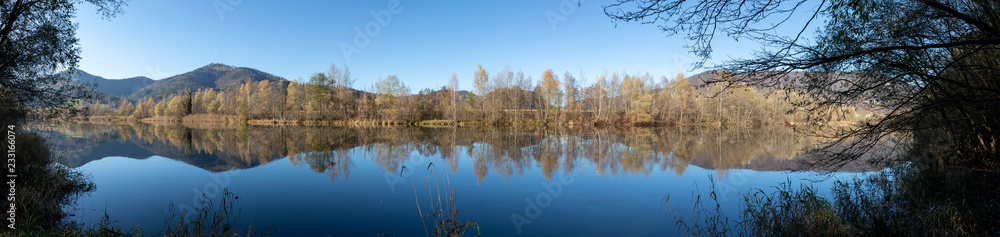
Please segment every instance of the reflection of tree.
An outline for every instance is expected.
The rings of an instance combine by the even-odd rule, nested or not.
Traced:
[[[562,143],[560,136],[546,134],[541,140],[539,144],[529,147],[533,156],[535,161],[542,166],[542,174],[546,179],[551,179],[553,172],[559,168],[560,164],[560,159],[563,154]]]
[[[759,170],[775,170],[793,168],[791,160],[811,142],[786,129],[766,128],[640,128],[575,130],[571,129],[550,130],[533,128],[436,128],[389,127],[369,128],[317,127],[265,127],[161,126],[145,124],[100,125],[96,124],[45,124],[36,126],[39,130],[53,130],[66,135],[55,141],[70,151],[82,151],[110,141],[127,141],[154,154],[181,161],[214,172],[255,167],[287,156],[292,166],[308,166],[314,172],[325,173],[333,180],[348,177],[355,158],[367,159],[389,172],[397,172],[416,155],[438,158],[455,173],[462,153],[472,159],[474,172],[480,181],[490,173],[506,178],[529,171],[536,166],[544,177],[550,179],[561,170],[563,176],[593,165],[594,172],[603,175],[647,175],[655,171],[671,170],[679,175],[690,165],[724,171],[733,168],[747,168]]]
[[[537,144],[539,139],[537,135],[516,130],[490,128],[480,130],[478,133],[472,132],[464,139],[470,147],[468,155],[474,159],[475,173],[480,181],[484,178],[490,169],[505,178],[509,177],[515,173],[519,175],[523,174],[524,170],[529,169],[531,163],[527,156],[531,154],[524,149],[532,144]]]
[[[289,156],[290,161],[302,162],[309,166],[314,171],[318,173],[325,173],[330,177],[331,181],[336,181],[337,178],[341,177],[345,178],[349,176],[352,163],[350,153],[344,150],[338,151],[304,152]]]
[[[796,157],[799,151],[811,144],[808,139],[795,135],[793,131],[786,129],[714,128],[710,129],[665,129],[657,131],[657,135],[650,140],[656,144],[651,147],[654,151],[663,154],[667,157],[661,164],[661,170],[672,166],[678,174],[683,173],[684,166],[691,164],[706,168],[723,170],[730,168],[779,169],[785,169],[794,168],[794,162],[787,162]]]

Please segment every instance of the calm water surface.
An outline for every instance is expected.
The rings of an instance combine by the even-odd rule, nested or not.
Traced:
[[[706,194],[714,181],[719,200],[729,216],[738,216],[740,194],[751,188],[767,188],[789,180],[826,190],[834,180],[856,177],[857,173],[843,172],[817,183],[816,172],[787,172],[797,167],[796,153],[811,141],[784,129],[676,129],[565,129],[561,130],[440,128],[231,127],[217,125],[159,126],[144,124],[99,125],[95,124],[47,123],[34,125],[32,129],[47,134],[54,150],[66,159],[62,162],[90,174],[98,189],[80,198],[72,210],[76,222],[97,223],[106,213],[124,226],[138,226],[149,233],[163,229],[165,216],[199,206],[204,197],[218,201],[225,189],[237,195],[241,223],[252,223],[257,230],[270,224],[279,236],[372,236],[380,233],[401,236],[425,235],[419,212],[430,209],[438,189],[452,188],[460,221],[472,218],[486,236],[659,236],[677,233],[677,226],[668,213],[682,217],[691,216],[693,195]]]

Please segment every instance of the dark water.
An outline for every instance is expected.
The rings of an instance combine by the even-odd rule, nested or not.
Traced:
[[[674,216],[691,217],[693,196],[708,193],[711,182],[728,216],[738,216],[740,194],[751,188],[767,188],[789,180],[827,190],[833,180],[850,178],[859,174],[844,172],[818,183],[804,180],[817,178],[814,172],[787,172],[797,167],[796,153],[812,142],[785,129],[676,129],[564,129],[560,130],[445,128],[228,127],[211,125],[175,126],[48,123],[34,125],[32,129],[47,134],[55,152],[65,158],[63,163],[91,174],[97,190],[79,199],[73,211],[76,222],[97,223],[106,213],[125,227],[137,226],[150,233],[163,229],[164,218],[181,210],[190,210],[200,204],[204,196],[217,201],[225,189],[237,195],[240,223],[252,223],[257,230],[271,224],[279,236],[372,236],[380,233],[401,236],[425,235],[420,213],[431,209],[440,192],[447,201],[447,190],[452,189],[459,220],[476,222],[484,236],[659,236],[677,233]],[[669,205],[663,205],[669,195]]]

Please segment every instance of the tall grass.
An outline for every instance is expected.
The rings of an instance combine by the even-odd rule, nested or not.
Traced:
[[[731,219],[722,212],[715,193],[714,180],[707,198],[703,200],[701,194],[696,195],[694,207],[695,214],[686,218],[673,216],[680,231],[695,236],[897,236],[905,235],[918,236],[979,236],[997,233],[996,205],[998,200],[996,185],[947,185],[954,182],[975,183],[988,183],[998,177],[994,171],[984,174],[966,175],[956,178],[953,170],[942,176],[936,171],[916,168],[911,165],[904,165],[863,178],[858,178],[848,181],[835,181],[831,191],[832,200],[823,197],[814,187],[805,185],[793,186],[790,180],[768,189],[752,189],[743,195],[740,216]],[[664,205],[670,200],[666,197]]]
[[[744,194],[743,209],[740,219],[740,235],[761,236],[840,236],[851,235],[849,226],[843,220],[837,211],[827,199],[818,194],[814,186],[802,185],[796,190],[791,181],[786,181],[775,187],[770,193],[760,189]]]
[[[425,207],[422,206],[416,187],[411,177],[411,186],[413,186],[416,205],[427,236],[438,236],[459,237],[468,235],[475,236],[481,236],[478,223],[472,222],[472,218],[463,221],[458,218],[458,211],[455,205],[455,191],[450,184],[450,178],[445,174],[445,194],[441,189],[441,183],[438,175],[432,163],[427,166],[429,176],[424,178],[424,185],[427,189],[428,193],[429,206]],[[477,233],[472,233],[473,228]]]
[[[68,223],[60,230],[28,234],[24,236],[47,235],[94,237],[100,236],[119,237],[166,236],[178,237],[199,236],[210,236],[214,237],[231,236],[235,237],[242,236],[267,236],[273,232],[273,227],[266,227],[260,231],[254,230],[253,224],[241,225],[240,219],[241,212],[237,205],[238,196],[224,189],[224,195],[217,203],[204,196],[200,207],[195,208],[193,213],[180,212],[171,205],[171,215],[164,219],[165,230],[155,233],[148,233],[137,227],[126,229],[120,226],[119,222],[106,213],[100,222],[91,226],[78,225],[74,223]],[[192,219],[187,219],[188,214],[194,215]]]
[[[696,183],[695,188],[692,192],[694,199],[692,207],[692,215],[686,218],[673,215],[677,210],[669,207],[670,196],[668,194],[663,200],[663,206],[670,209],[667,216],[674,218],[679,232],[683,232],[689,235],[699,236],[703,235],[710,236],[727,236],[734,232],[730,226],[737,224],[737,220],[733,220],[724,214],[716,192],[715,182],[711,175],[709,177],[710,183],[709,192],[705,198],[700,192],[700,188]]]
[[[194,213],[190,213],[178,212],[171,203],[172,214],[164,220],[166,229],[162,236],[267,236],[270,232],[274,230],[274,226],[266,226],[262,231],[255,231],[252,222],[243,227],[241,220],[242,209],[237,205],[239,197],[227,189],[223,189],[223,196],[218,203],[213,202],[212,200],[203,194],[203,198],[200,206],[194,209]],[[195,216],[190,219],[187,218],[188,214],[192,214]]]

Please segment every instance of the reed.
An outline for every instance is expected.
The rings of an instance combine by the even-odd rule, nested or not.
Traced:
[[[430,175],[424,179],[424,185],[427,189],[428,193],[429,207],[422,207],[416,187],[411,177],[411,186],[413,186],[415,202],[420,216],[421,222],[424,227],[426,236],[438,236],[459,237],[468,235],[475,236],[481,236],[479,225],[470,218],[463,221],[458,218],[458,211],[455,205],[455,191],[450,184],[450,179],[445,173],[445,191],[442,193],[440,179],[435,169],[433,162],[426,167]],[[475,234],[471,233],[474,228]]]

